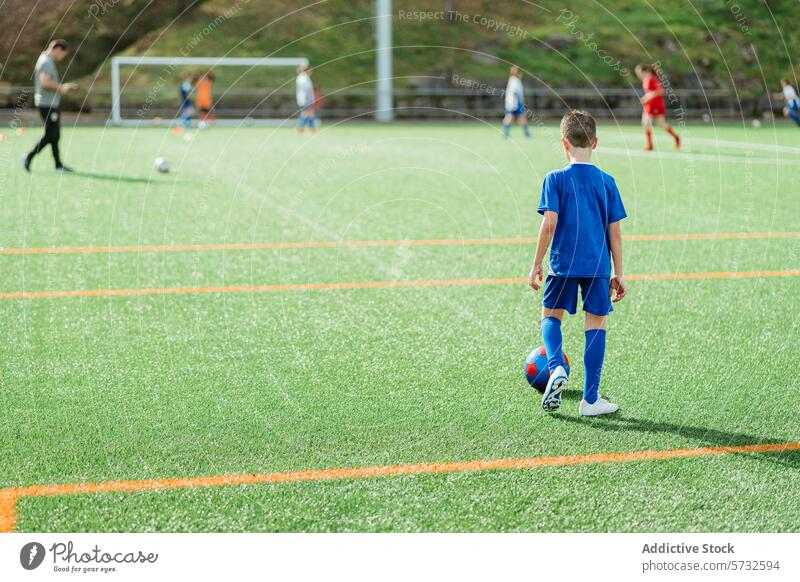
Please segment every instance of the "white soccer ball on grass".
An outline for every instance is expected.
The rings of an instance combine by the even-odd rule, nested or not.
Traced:
[[[163,157],[157,157],[154,161],[154,165],[157,170],[162,173],[168,173],[170,170],[170,161]]]

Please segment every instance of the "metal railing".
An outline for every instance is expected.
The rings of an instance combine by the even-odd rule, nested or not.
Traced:
[[[394,91],[395,117],[401,119],[444,119],[495,118],[503,114],[503,88],[484,85],[481,91],[468,88],[399,88]],[[545,118],[560,116],[565,110],[573,108],[587,109],[597,116],[631,118],[642,115],[637,93],[624,89],[606,89],[598,90],[571,88],[528,88],[526,92],[526,101],[531,114]],[[708,115],[718,118],[754,117],[781,109],[783,104],[767,95],[740,94],[727,90],[674,89],[667,98],[670,115],[688,118],[697,118]],[[217,88],[215,110],[218,117],[243,118],[290,117],[297,113],[294,88],[254,87]],[[176,115],[179,102],[177,93],[163,91],[156,100],[152,101],[152,90],[145,87],[126,87],[119,96],[124,117],[146,119],[141,113],[143,104],[149,101],[146,113],[147,118],[157,117],[170,118]],[[325,91],[322,115],[328,118],[348,118],[368,115],[374,111],[375,89],[367,87]],[[112,92],[109,87],[96,86],[81,94],[62,98],[62,109],[89,113],[98,118],[110,117],[112,109]],[[0,109],[22,110],[32,106],[33,87],[0,86]]]

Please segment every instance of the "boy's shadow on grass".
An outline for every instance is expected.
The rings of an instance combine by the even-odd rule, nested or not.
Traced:
[[[556,413],[551,416],[556,420],[604,431],[635,431],[654,434],[670,434],[680,436],[694,440],[703,446],[721,447],[728,446],[742,446],[764,444],[782,444],[787,441],[758,437],[744,433],[732,432],[695,426],[653,421],[615,414],[593,418],[569,416],[564,414]],[[800,450],[787,450],[779,453],[738,453],[795,469],[800,469]],[[562,398],[569,400],[581,400],[581,393],[563,392]]]

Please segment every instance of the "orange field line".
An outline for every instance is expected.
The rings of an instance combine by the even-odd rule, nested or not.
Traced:
[[[19,496],[3,491],[5,490],[0,490],[0,533],[4,533],[13,532],[15,528],[16,516],[16,504]]]
[[[76,290],[54,291],[8,292],[0,293],[0,300],[72,297],[130,296],[186,294],[278,292],[321,290],[373,289],[417,287],[460,286],[518,284],[527,283],[527,278],[513,277],[511,278],[392,281],[263,285],[250,285],[203,287]],[[747,278],[788,277],[800,276],[800,270],[774,271],[716,272],[649,274],[630,275],[625,278],[630,281],[649,280],[718,279]]]
[[[52,496],[117,492],[138,492],[155,490],[212,487],[237,485],[270,484],[305,481],[319,481],[430,474],[477,472],[496,470],[515,470],[562,466],[716,456],[726,454],[749,453],[777,453],[800,450],[800,442],[786,442],[731,446],[702,447],[685,449],[650,450],[589,454],[442,462],[396,465],[315,469],[281,472],[236,474],[196,477],[80,483],[76,484],[44,485],[0,489],[0,531],[13,531],[15,525],[16,502],[23,497]]]
[[[60,247],[0,248],[0,255],[59,254],[71,254],[151,252],[200,251],[231,250],[255,250],[272,249],[279,250],[317,248],[344,248],[422,246],[495,245],[533,244],[537,240],[532,237],[509,237],[503,238],[453,239],[419,239],[397,240],[271,242],[265,243],[231,243],[156,245],[101,246],[93,247]],[[744,239],[800,238],[800,231],[777,231],[758,233],[690,233],[625,235],[623,239],[633,241],[666,241]]]
[[[310,241],[288,242],[248,243],[188,244],[178,245],[146,245],[86,247],[53,247],[0,249],[0,254],[16,255],[23,254],[65,254],[131,252],[157,252],[190,251],[283,249],[374,247],[419,246],[482,245],[522,244],[536,241],[532,238],[520,237],[512,238],[466,239],[429,239],[354,241]]]
[[[516,278],[501,278],[499,279],[464,279],[408,281],[332,283],[295,284],[273,285],[249,285],[218,287],[147,288],[141,289],[108,289],[88,290],[0,293],[0,299],[22,299],[60,297],[128,296],[133,295],[199,294],[207,293],[281,292],[286,291],[362,289],[379,288],[444,286],[507,284],[524,282],[528,279]]]

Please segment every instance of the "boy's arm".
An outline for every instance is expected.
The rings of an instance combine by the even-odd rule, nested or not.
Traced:
[[[614,270],[614,274],[611,279],[610,294],[613,298],[613,302],[617,302],[623,299],[626,294],[626,287],[623,276],[622,240],[620,220],[609,224],[609,240]]]
[[[551,211],[545,211],[543,217],[539,232],[534,260],[529,276],[528,283],[534,290],[538,290],[543,280],[542,262],[545,254],[551,243],[558,220],[558,213]]]

